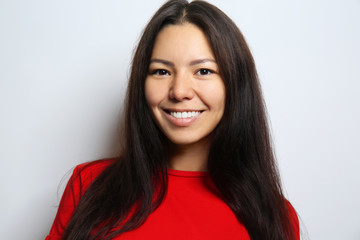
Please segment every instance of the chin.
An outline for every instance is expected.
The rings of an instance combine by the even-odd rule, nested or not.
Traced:
[[[186,136],[180,137],[176,136],[178,137],[167,136],[170,142],[176,145],[181,146],[187,146],[199,143],[204,143],[208,141],[208,138],[206,137],[199,138],[199,137],[191,137]]]

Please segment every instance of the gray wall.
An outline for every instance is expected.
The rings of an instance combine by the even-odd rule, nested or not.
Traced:
[[[43,239],[48,232],[56,212],[56,207],[68,177],[67,173],[75,164],[112,155],[116,130],[123,99],[132,51],[143,27],[162,1],[93,1],[1,0],[0,5],[0,156],[1,162],[0,239]],[[270,117],[280,170],[288,198],[298,211],[311,238],[317,240],[360,239],[360,186],[360,145],[360,98],[358,94],[360,85],[360,4],[359,0],[329,1],[312,0],[298,1],[225,1],[210,1],[222,9],[238,24],[248,41],[256,61]]]

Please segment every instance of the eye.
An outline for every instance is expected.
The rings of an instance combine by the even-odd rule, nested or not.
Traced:
[[[198,70],[196,73],[198,75],[209,75],[215,72],[213,71],[212,70],[203,68],[203,69]]]
[[[151,74],[154,75],[159,75],[161,76],[166,75],[170,75],[169,71],[162,69],[158,69],[151,71]]]

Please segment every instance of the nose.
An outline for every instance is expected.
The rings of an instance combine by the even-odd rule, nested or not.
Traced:
[[[194,89],[194,83],[192,78],[188,74],[182,73],[184,74],[176,74],[172,80],[169,93],[169,98],[176,101],[180,101],[189,100],[193,98],[195,94]]]

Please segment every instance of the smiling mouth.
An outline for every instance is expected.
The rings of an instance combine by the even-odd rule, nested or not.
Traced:
[[[165,112],[170,115],[174,117],[175,118],[180,119],[191,118],[195,117],[199,115],[204,111],[202,110],[198,111],[176,111],[168,110],[164,109]]]

